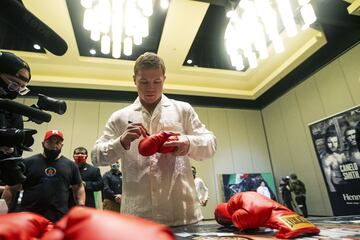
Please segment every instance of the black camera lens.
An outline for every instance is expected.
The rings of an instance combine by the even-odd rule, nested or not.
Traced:
[[[67,108],[66,103],[64,100],[60,100],[53,98],[47,96],[42,94],[38,94],[38,100],[37,105],[40,109],[57,113],[61,115],[65,113]]]

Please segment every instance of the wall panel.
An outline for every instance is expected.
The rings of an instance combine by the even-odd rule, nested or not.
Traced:
[[[345,110],[359,104],[360,98],[360,88],[359,84],[360,74],[360,68],[358,67],[360,63],[360,45],[357,46],[316,73],[301,84],[266,107],[262,111],[271,159],[277,182],[278,185],[280,177],[294,172],[298,174],[299,178],[303,180],[307,188],[308,203],[309,213],[315,215],[332,215],[332,212],[325,184],[312,141],[309,128],[309,124],[334,114]]]

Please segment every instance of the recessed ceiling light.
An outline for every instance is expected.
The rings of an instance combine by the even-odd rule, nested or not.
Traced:
[[[169,0],[161,0],[160,3],[161,8],[163,9],[167,9],[169,6]]]
[[[90,49],[89,53],[90,51],[90,54],[95,55],[96,54],[96,50],[94,49]]]
[[[192,64],[192,60],[190,59],[188,59],[187,62],[188,64]]]
[[[226,16],[227,18],[231,18],[235,15],[235,11],[231,10],[226,12]]]
[[[36,50],[40,50],[41,49],[40,45],[36,44],[33,45],[33,46]]]

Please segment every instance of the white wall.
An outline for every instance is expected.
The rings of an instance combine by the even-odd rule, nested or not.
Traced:
[[[217,139],[218,147],[217,152],[213,158],[208,161],[198,162],[200,161],[192,161],[192,163],[197,169],[198,176],[204,180],[207,184],[209,189],[209,201],[207,206],[203,210],[204,217],[207,219],[213,218],[213,212],[217,204],[223,201],[221,184],[219,180],[219,174],[239,173],[250,172],[272,172],[268,153],[260,111],[252,110],[222,109],[224,108],[207,108],[197,107],[196,110],[200,118],[209,130],[213,131]]]
[[[252,110],[243,110],[216,108],[195,107],[200,118],[207,127],[216,134],[218,145],[218,150],[213,159],[200,162],[193,160],[193,164],[197,169],[199,177],[203,178],[209,187],[210,197],[207,207],[203,208],[203,213],[206,219],[213,218],[213,211],[217,203],[222,201],[222,196],[220,191],[221,187],[218,181],[218,174],[225,173],[264,172],[271,172],[270,163],[260,111]],[[129,104],[127,103],[101,102],[74,100],[66,100],[68,108],[67,112],[63,115],[59,115],[51,113],[53,117],[50,123],[46,123],[39,125],[32,123],[25,123],[26,127],[38,130],[33,147],[34,153],[24,152],[24,157],[37,153],[42,152],[41,142],[46,131],[52,129],[60,129],[64,134],[64,141],[63,154],[72,160],[72,152],[75,147],[83,146],[90,151],[97,138],[101,135],[106,122],[110,116],[112,112]],[[27,98],[24,100],[19,99],[29,105],[34,104],[37,99],[31,99]],[[102,174],[109,169],[109,167],[101,167]]]
[[[281,176],[285,176],[292,172],[296,172],[306,185],[308,192],[308,204],[309,213],[315,215],[332,215],[332,212],[325,184],[313,145],[308,124],[360,104],[360,44],[316,73],[301,84],[263,109],[262,113],[274,172],[278,184],[280,180]]]

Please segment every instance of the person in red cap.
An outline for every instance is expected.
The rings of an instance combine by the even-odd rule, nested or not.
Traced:
[[[61,155],[61,150],[63,146],[64,137],[61,131],[57,130],[51,130],[46,133],[42,143],[43,147],[43,153],[34,155],[28,158],[24,159],[26,180],[21,184],[15,185],[6,189],[3,195],[7,203],[11,203],[12,192],[19,191],[22,186],[23,192],[22,200],[19,207],[20,211],[27,211],[37,213],[45,217],[54,223],[68,212],[69,190],[71,188],[77,205],[85,205],[85,192],[80,175],[79,169],[74,162]]]

